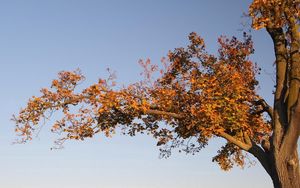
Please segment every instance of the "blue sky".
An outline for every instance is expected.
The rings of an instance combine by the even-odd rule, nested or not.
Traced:
[[[48,132],[51,121],[44,126],[38,137],[27,145],[11,145],[15,138],[13,122],[9,118],[25,106],[27,99],[33,95],[38,95],[40,88],[49,86],[59,71],[80,68],[86,76],[86,85],[93,83],[99,78],[107,76],[105,69],[109,67],[117,72],[118,83],[128,83],[138,81],[141,70],[137,63],[139,59],[149,58],[154,62],[158,62],[170,50],[187,44],[187,35],[194,30],[205,39],[209,51],[213,52],[217,50],[217,37],[221,35],[242,37],[242,30],[249,30],[249,19],[242,16],[251,1],[229,0],[166,0],[162,1],[156,0],[84,0],[53,0],[49,1],[25,0],[0,0],[0,83],[2,88],[0,95],[0,187],[11,188],[57,188],[161,188],[166,187],[179,188],[183,187],[196,188],[200,187],[213,188],[222,186],[224,188],[250,188],[272,187],[271,180],[257,162],[254,167],[242,169],[236,168],[229,172],[222,172],[217,165],[211,162],[211,158],[215,155],[222,140],[215,140],[205,149],[195,156],[175,153],[168,159],[158,159],[159,152],[155,141],[149,137],[142,136],[132,137],[117,135],[110,140],[101,136],[82,142],[68,142],[62,150],[50,151],[56,136]],[[263,70],[259,80],[261,84],[259,92],[271,103],[274,83],[272,77],[274,60],[271,41],[264,30],[260,31],[252,31],[256,51],[252,58]]]

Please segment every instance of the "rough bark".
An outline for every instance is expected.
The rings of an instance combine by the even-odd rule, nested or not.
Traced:
[[[258,152],[252,148],[248,151],[251,153],[256,157],[257,157],[272,179],[275,188],[300,188],[300,182],[299,159],[297,149],[297,143],[300,131],[300,55],[299,48],[300,46],[299,35],[295,28],[291,28],[292,32],[290,33],[291,39],[290,47],[287,48],[286,34],[282,28],[266,28],[273,41],[276,61],[276,89],[274,99],[274,104],[272,120],[273,128],[273,134],[270,140],[270,149]]]
[[[298,153],[297,155],[297,150],[295,150],[293,155],[287,156],[286,154],[280,153],[274,153],[274,155],[271,160],[272,163],[274,163],[274,166],[272,166],[271,173],[270,175],[273,181],[274,187],[277,188],[299,188],[300,186],[299,162]]]

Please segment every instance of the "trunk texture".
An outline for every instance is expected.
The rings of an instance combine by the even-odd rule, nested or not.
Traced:
[[[271,178],[273,182],[274,188],[300,188],[300,178],[299,159],[297,149],[293,150],[293,151],[283,148],[279,150],[277,145],[273,145],[272,147],[267,150],[263,150],[262,148],[257,145],[253,145],[248,151],[256,157],[262,165]],[[277,140],[273,138],[273,143]],[[285,152],[289,150],[291,152]]]
[[[271,161],[274,161],[274,166],[271,167],[271,173],[270,175],[273,181],[274,188],[300,188],[300,180],[299,165],[299,161],[297,151],[296,152],[295,150],[294,155],[287,157],[283,157],[286,155],[279,153],[275,154],[274,159]]]
[[[266,27],[267,31],[271,37],[274,45],[276,72],[276,89],[274,97],[274,103],[273,116],[271,114],[273,134],[269,141],[270,143],[270,148],[263,151],[263,160],[259,160],[263,165],[263,166],[271,177],[275,188],[300,188],[300,178],[298,150],[297,144],[300,132],[300,49],[299,23],[295,19],[294,15],[290,15],[286,12],[286,18],[288,30],[271,24]]]

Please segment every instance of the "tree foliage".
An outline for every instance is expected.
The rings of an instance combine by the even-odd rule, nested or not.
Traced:
[[[249,59],[249,55],[253,53],[253,46],[250,36],[244,35],[244,39],[241,41],[234,37],[230,39],[222,36],[218,39],[219,45],[218,56],[214,56],[205,51],[204,40],[195,33],[191,33],[189,37],[190,43],[186,48],[178,48],[168,54],[168,58],[163,60],[163,69],[158,70],[158,66],[151,64],[149,60],[140,62],[144,69],[145,80],[119,89],[114,86],[113,74],[106,80],[102,79],[80,92],[75,91],[78,84],[85,79],[79,71],[70,72],[64,71],[59,73],[58,79],[54,80],[50,89],[45,88],[41,90],[42,95],[38,97],[32,97],[16,119],[17,125],[16,131],[20,133],[24,141],[30,139],[42,119],[47,118],[50,112],[61,110],[64,115],[62,119],[57,121],[52,127],[52,132],[64,133],[60,141],[68,139],[78,139],[82,140],[102,131],[106,136],[111,136],[117,127],[121,127],[125,134],[134,135],[138,132],[146,132],[158,139],[158,145],[178,146],[184,140],[193,138],[197,142],[190,142],[186,151],[191,152],[206,145],[213,136],[223,137],[238,143],[242,148],[235,146],[230,142],[221,148],[214,160],[225,170],[231,168],[234,162],[242,166],[244,162],[244,156],[240,149],[248,147],[247,143],[250,139],[257,143],[264,137],[270,137],[270,123],[265,120],[260,112],[263,108],[256,103],[261,99],[256,92],[257,81],[254,76],[258,69]],[[159,72],[159,76],[154,82],[152,79],[155,72]],[[81,106],[75,113],[71,106]],[[163,121],[166,126],[160,126]]]

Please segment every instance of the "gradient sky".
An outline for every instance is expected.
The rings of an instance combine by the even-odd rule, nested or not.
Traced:
[[[9,119],[24,106],[31,95],[38,95],[40,88],[49,86],[59,71],[80,68],[87,78],[85,84],[90,84],[107,75],[105,70],[109,67],[117,72],[118,83],[128,83],[138,81],[141,70],[137,63],[139,59],[149,58],[154,62],[159,63],[161,57],[165,56],[168,51],[187,44],[187,36],[192,30],[203,36],[210,52],[214,53],[217,49],[217,36],[224,35],[242,37],[242,30],[249,31],[249,19],[243,16],[251,0],[112,0],[0,0],[0,83],[1,87],[0,98],[0,187],[7,188],[164,188],[198,188],[202,187],[209,188],[221,187],[226,188],[272,188],[271,180],[259,164],[242,170],[236,167],[229,172],[222,172],[217,164],[210,162],[223,140],[213,140],[210,145],[195,156],[175,153],[168,159],[158,159],[159,151],[154,140],[145,136],[130,137],[117,135],[110,140],[101,136],[81,142],[67,142],[62,150],[50,150],[57,135],[49,133],[50,121],[46,124],[39,135],[30,144],[16,145],[10,144],[16,139],[13,122]],[[259,92],[271,103],[272,90],[274,85],[272,65],[274,61],[272,43],[265,31],[251,31],[255,44],[256,51],[252,58],[262,69],[262,75],[258,78],[261,84]]]

